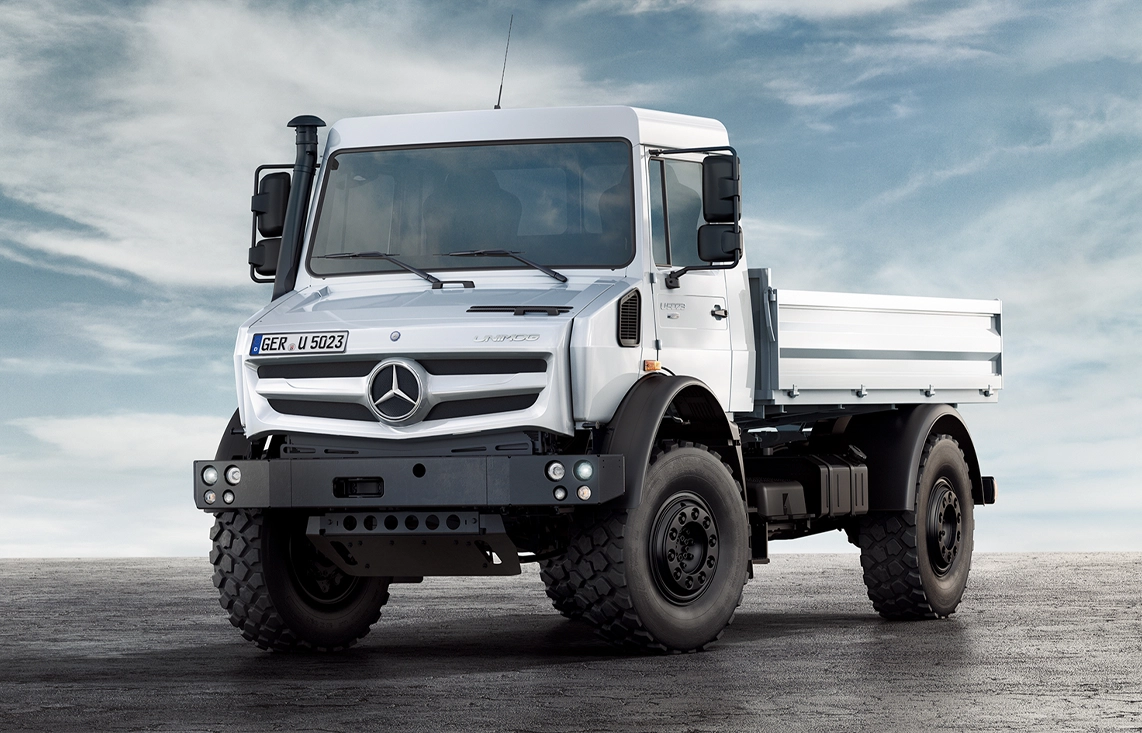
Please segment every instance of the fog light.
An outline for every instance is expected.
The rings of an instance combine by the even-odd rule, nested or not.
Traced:
[[[564,501],[567,497],[567,490],[562,486],[557,486],[553,492],[554,498],[558,501]]]
[[[240,482],[242,475],[240,469],[236,466],[229,466],[225,472],[225,480],[231,485],[236,485]]]
[[[591,498],[592,493],[591,489],[587,486],[580,486],[577,490],[577,495],[579,499],[585,501]]]
[[[216,492],[213,490],[207,490],[204,495],[204,501],[208,504],[213,504],[216,502],[217,498]]]
[[[566,467],[560,461],[551,461],[546,467],[545,472],[548,478],[553,481],[559,481],[566,475]]]
[[[226,490],[222,496],[223,502],[227,504],[232,504],[235,499],[235,495],[231,490]]]
[[[594,472],[593,465],[588,461],[584,460],[576,463],[574,467],[574,475],[581,481],[589,481],[592,477]]]
[[[212,466],[207,466],[202,472],[202,480],[207,485],[214,485],[218,479],[218,472],[216,468]]]

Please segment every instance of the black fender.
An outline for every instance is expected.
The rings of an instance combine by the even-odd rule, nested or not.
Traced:
[[[245,436],[238,409],[235,410],[220,440],[214,460],[219,461],[242,459],[249,458],[250,442]]]
[[[624,458],[624,478],[626,505],[631,509],[640,503],[645,471],[662,429],[664,417],[672,404],[678,417],[688,423],[669,430],[670,436],[705,443],[728,463],[741,488],[745,486],[743,464],[738,427],[729,419],[716,398],[704,383],[692,377],[676,377],[650,373],[641,379],[628,391],[605,430],[602,448],[602,454],[622,454]]]
[[[983,481],[975,448],[963,418],[953,406],[945,404],[926,404],[890,411],[854,416],[844,431],[844,441],[857,447],[867,455],[869,483],[869,511],[914,511],[919,463],[929,436],[933,434],[948,434],[957,440],[968,465],[974,503],[983,504]]]

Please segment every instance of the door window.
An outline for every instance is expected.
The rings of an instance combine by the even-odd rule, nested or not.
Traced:
[[[697,230],[702,224],[702,201],[701,197],[702,175],[701,163],[687,161],[652,159],[650,165],[651,229],[654,258],[657,265],[681,267],[706,264],[697,257]]]

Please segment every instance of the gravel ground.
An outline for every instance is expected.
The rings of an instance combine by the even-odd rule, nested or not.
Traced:
[[[758,566],[735,621],[720,642],[707,652],[675,656],[625,656],[597,639],[585,624],[563,620],[549,608],[536,570],[508,579],[430,579],[419,585],[397,585],[381,621],[357,648],[337,656],[292,656],[262,652],[242,640],[221,614],[206,559],[0,560],[0,731],[180,730],[226,731],[371,729],[472,731],[971,730],[1142,730],[1142,554],[1102,554],[997,554],[976,556],[967,596],[958,613],[943,622],[887,623],[875,615],[864,594],[857,555],[777,555],[769,566]]]

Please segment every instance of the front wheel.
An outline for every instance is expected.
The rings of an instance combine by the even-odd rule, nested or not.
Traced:
[[[218,512],[211,536],[214,547],[210,557],[215,569],[213,580],[220,593],[220,603],[244,637],[264,649],[279,651],[303,650],[336,651],[355,644],[379,617],[381,608],[388,600],[389,579],[356,577],[345,574],[316,549],[305,535],[305,516],[288,513],[248,511]]]
[[[865,517],[860,528],[861,561],[868,594],[878,612],[887,619],[912,619],[950,616],[958,607],[967,584],[973,549],[974,515],[969,469],[957,441],[949,435],[936,434],[929,438],[920,462],[914,511],[882,513]]]
[[[741,600],[749,564],[748,522],[741,494],[728,466],[705,447],[689,443],[667,443],[653,455],[646,471],[641,504],[633,509],[617,508],[605,512],[578,534],[568,555],[581,558],[572,572],[582,580],[576,593],[585,619],[595,625],[604,638],[624,646],[668,652],[696,651],[718,638],[731,620]]]

